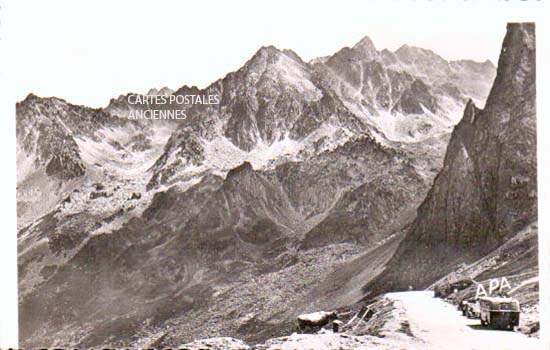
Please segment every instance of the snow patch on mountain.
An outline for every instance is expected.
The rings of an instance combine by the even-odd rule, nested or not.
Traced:
[[[236,146],[224,136],[218,136],[212,140],[205,142],[205,161],[204,163],[207,167],[226,171],[239,165],[246,161],[250,162],[256,169],[267,167],[273,161],[281,157],[285,157],[294,156],[298,153],[302,146],[299,142],[286,137],[271,144],[267,144],[260,140],[253,149],[249,152],[244,151]]]

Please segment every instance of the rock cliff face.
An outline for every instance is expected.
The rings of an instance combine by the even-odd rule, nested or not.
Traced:
[[[307,232],[301,246],[304,250],[314,247],[321,247],[331,243],[352,242],[368,245],[375,244],[398,230],[411,221],[414,216],[414,208],[408,203],[419,203],[422,199],[424,185],[419,176],[415,174],[411,167],[403,166],[390,169],[382,174],[378,174],[360,186],[342,195],[329,213],[324,217],[320,223]],[[414,187],[417,191],[410,191]],[[365,232],[370,232],[366,236]]]
[[[447,272],[458,263],[469,262],[501,244],[511,235],[536,218],[537,212],[535,84],[535,33],[534,24],[509,24],[502,47],[496,78],[484,109],[480,110],[470,101],[466,106],[462,120],[455,128],[448,146],[443,166],[426,198],[418,210],[417,216],[408,235],[401,244],[385,272],[366,288],[372,293],[387,290],[402,289],[408,286],[423,287]]]

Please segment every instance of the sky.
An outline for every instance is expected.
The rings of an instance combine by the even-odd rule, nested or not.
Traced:
[[[110,99],[126,92],[146,93],[150,88],[170,87],[174,89],[184,85],[204,87],[240,67],[264,44],[293,50],[306,60],[334,53],[344,46],[351,46],[365,36],[369,36],[377,48],[395,50],[405,43],[430,49],[447,59],[497,60],[508,18],[529,19],[509,3],[496,0],[505,10],[498,16],[485,10],[479,2],[397,1],[272,1],[141,1],[23,1],[10,1],[3,9],[8,13],[5,21],[9,49],[19,68],[14,72],[15,96],[19,101],[31,92],[41,96],[57,96],[74,103],[98,107],[107,105]]]

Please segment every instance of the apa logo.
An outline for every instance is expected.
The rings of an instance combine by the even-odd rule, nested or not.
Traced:
[[[477,284],[476,299],[483,296],[490,296],[494,293],[492,292],[498,291],[498,293],[501,293],[512,288],[506,277],[503,277],[499,280],[498,278],[492,279],[489,282],[489,292],[488,294],[486,290],[483,285],[484,284],[478,283]]]

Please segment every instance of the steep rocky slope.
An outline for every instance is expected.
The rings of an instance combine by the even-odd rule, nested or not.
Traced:
[[[418,212],[410,232],[401,244],[385,272],[366,289],[371,293],[406,288],[411,285],[417,288],[424,287],[456,267],[459,263],[472,262],[503,243],[513,234],[537,217],[535,82],[535,41],[534,24],[509,24],[502,48],[496,78],[484,109],[480,110],[471,102],[466,106],[462,120],[455,128],[448,146],[443,167]]]
[[[69,206],[69,193],[90,185],[95,181],[101,183],[107,181],[123,183],[136,175],[143,167],[147,167],[150,160],[157,157],[166,139],[164,127],[157,125],[153,127],[135,120],[117,117],[103,110],[73,105],[57,98],[41,98],[31,94],[27,98],[16,105],[17,125],[17,187],[18,227],[21,228],[32,223],[66,199],[65,206]]]
[[[58,221],[56,213],[43,219],[29,234],[33,237],[48,238],[49,253],[34,249],[21,256],[20,279],[25,282],[36,273],[34,289],[26,282],[21,301],[23,338],[30,344],[56,341],[95,347],[106,342],[126,345],[134,334],[153,334],[168,321],[173,323],[170,331],[164,331],[167,345],[176,339],[186,339],[209,332],[251,335],[246,333],[246,321],[242,326],[231,317],[216,314],[227,301],[226,288],[244,289],[249,283],[245,281],[289,269],[307,256],[313,256],[305,267],[294,266],[295,275],[305,268],[311,276],[324,276],[331,272],[332,260],[338,260],[339,254],[329,254],[331,259],[320,261],[322,255],[340,247],[326,248],[308,253],[296,251],[304,235],[331,207],[331,199],[369,179],[390,178],[387,182],[377,183],[378,190],[393,198],[395,191],[403,191],[394,184],[402,179],[411,192],[421,193],[425,187],[411,165],[399,158],[399,154],[367,138],[350,141],[342,146],[301,163],[282,165],[272,171],[257,171],[246,162],[228,172],[224,179],[214,175],[205,175],[199,183],[184,191],[176,186],[156,193],[141,216],[136,216],[116,231],[90,236],[74,234],[91,230],[82,215],[70,225]],[[287,283],[281,293],[298,287],[301,292],[286,297],[287,303],[258,312],[259,303],[270,291],[244,297],[238,314],[257,313],[259,325],[255,332],[262,332],[265,337],[288,328],[288,322],[299,309],[300,296],[308,291],[303,279],[291,282],[290,275],[284,273],[278,276]],[[326,236],[321,247],[337,242],[358,242],[374,245],[392,231],[382,233],[372,230],[358,231],[348,237],[333,231],[334,239]],[[24,262],[35,262],[51,255],[64,256],[63,263],[52,263],[39,272],[33,272]],[[122,327],[126,330],[111,339],[104,333],[107,327]],[[367,217],[379,218],[379,209],[366,206],[363,211]],[[389,199],[377,198],[377,206],[388,207],[395,204]],[[220,318],[217,324],[211,325],[202,318],[206,316]],[[327,198],[318,195],[319,188],[329,187]],[[382,214],[399,221],[398,212]],[[413,206],[419,202],[411,199],[401,206]],[[86,335],[82,334],[82,321],[88,325]],[[350,246],[344,250],[358,253],[357,247]],[[382,219],[378,219],[380,228],[385,230]],[[309,285],[320,281],[306,279]],[[188,321],[190,313],[197,321]],[[162,284],[163,294],[156,293]],[[56,241],[64,244],[58,250]],[[94,289],[94,295],[83,292]],[[309,235],[308,242],[316,240]]]

